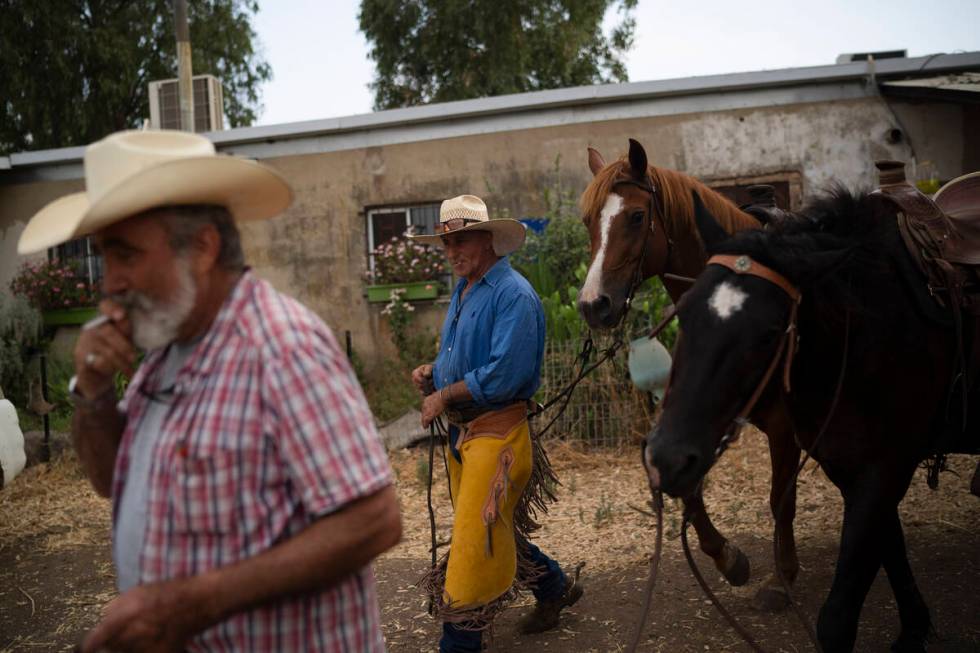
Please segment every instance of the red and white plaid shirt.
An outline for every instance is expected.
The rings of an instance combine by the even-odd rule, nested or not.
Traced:
[[[144,545],[140,558],[140,582],[147,583],[194,575],[250,558],[298,534],[316,519],[392,484],[390,467],[366,401],[346,359],[329,328],[309,310],[246,271],[223,306],[213,324],[177,374],[173,389],[154,387],[163,352],[150,353],[133,378],[119,409],[128,417],[115,465],[113,494],[114,514],[118,511],[133,438],[151,400],[170,405],[154,450],[149,476],[148,511]],[[187,647],[191,651],[275,652],[286,651],[360,652],[383,651],[374,576],[369,566],[333,587],[317,594],[282,601],[239,614],[202,633]]]

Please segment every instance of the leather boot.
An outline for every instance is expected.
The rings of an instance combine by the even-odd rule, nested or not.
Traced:
[[[548,601],[538,601],[532,611],[520,619],[517,625],[519,633],[530,634],[544,632],[552,629],[559,624],[560,612],[565,608],[574,605],[581,597],[584,590],[578,578],[578,569],[573,575],[566,574],[567,584],[561,595],[555,599]]]

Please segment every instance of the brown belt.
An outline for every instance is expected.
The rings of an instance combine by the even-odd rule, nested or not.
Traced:
[[[462,436],[460,440],[460,444],[474,438],[485,436],[503,438],[516,426],[521,422],[527,419],[527,401],[520,401],[500,409],[483,413],[467,423],[459,425],[462,431]]]

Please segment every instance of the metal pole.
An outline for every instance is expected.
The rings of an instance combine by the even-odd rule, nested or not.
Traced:
[[[44,437],[40,454],[40,460],[45,463],[50,461],[50,425],[49,416],[46,411],[42,417],[44,430]],[[44,402],[48,402],[48,391],[46,361],[46,355],[43,351],[39,354],[41,382],[41,395]]]
[[[181,130],[194,132],[194,116],[192,70],[191,47],[187,17],[187,11],[186,0],[175,0],[175,18],[178,62],[178,79]]]

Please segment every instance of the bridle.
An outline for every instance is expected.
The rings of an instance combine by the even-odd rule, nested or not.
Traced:
[[[714,463],[718,460],[730,444],[739,438],[741,430],[748,422],[748,417],[761,397],[781,361],[783,369],[782,378],[784,388],[788,394],[791,388],[790,379],[791,368],[797,349],[799,337],[797,325],[798,311],[802,297],[800,291],[781,274],[745,255],[715,255],[708,260],[707,265],[720,265],[740,275],[752,276],[763,279],[779,287],[791,300],[790,314],[787,326],[782,334],[776,351],[764,375],[747,402],[726,430],[714,452]]]
[[[728,427],[714,453],[713,465],[732,442],[737,440],[744,425],[748,423],[748,418],[781,363],[783,367],[783,383],[788,393],[790,386],[790,373],[798,342],[797,316],[801,298],[800,291],[782,275],[745,255],[715,255],[708,260],[706,265],[720,265],[740,275],[747,275],[763,279],[779,287],[791,300],[790,316],[775,353],[765,373],[749,399]],[[705,581],[691,554],[687,539],[687,530],[691,516],[685,511],[681,533],[681,539],[685,557],[696,580],[712,603],[727,621],[753,650],[759,652],[764,651],[751,635],[721,603]],[[652,558],[646,593],[646,600],[631,645],[627,650],[632,653],[636,651],[645,624],[659,565],[661,550],[662,498],[660,490],[651,484],[652,506],[655,510],[658,527],[655,551]],[[650,332],[649,337],[654,338],[676,315],[681,300],[666,312],[661,322]],[[649,475],[644,442],[641,457],[643,464]],[[798,613],[813,641],[812,630],[798,611]],[[668,387],[665,391],[665,398],[671,384],[668,379]]]
[[[776,285],[789,297],[791,303],[789,320],[771,361],[762,379],[741,411],[731,422],[714,453],[713,465],[732,442],[736,441],[743,426],[748,423],[748,418],[778,368],[782,364],[782,382],[786,392],[790,392],[790,373],[799,343],[798,314],[802,296],[798,288],[777,272],[745,255],[717,255],[710,258],[706,265],[720,265],[740,275],[756,276]],[[809,448],[801,446],[805,454],[783,492],[777,513],[782,511],[795,481],[826,433],[838,405],[845,375],[849,349],[850,319],[849,313],[845,328],[841,366],[831,404],[821,427]],[[685,511],[681,532],[681,541],[686,559],[697,582],[716,609],[754,651],[763,651],[754,638],[721,603],[705,581],[690,551],[687,538],[687,530],[691,516]],[[646,590],[646,599],[631,646],[626,650],[636,652],[646,621],[661,555],[662,507],[663,503],[660,490],[651,484],[652,503],[657,521],[657,539]],[[800,607],[793,599],[789,585],[777,563],[776,573],[788,597],[791,605],[817,652],[822,650],[813,628]],[[654,337],[667,325],[677,312],[676,304],[651,332],[650,337]],[[779,532],[777,527],[773,535],[773,554],[775,559],[779,546]],[[645,470],[647,463],[644,450],[641,457]]]
[[[635,259],[636,263],[624,310],[617,325],[623,323],[630,309],[636,291],[643,281],[643,266],[645,259],[647,242],[655,226],[655,215],[661,215],[660,223],[664,234],[663,257],[665,266],[671,255],[673,246],[666,229],[666,224],[663,218],[663,212],[658,210],[657,203],[658,194],[651,178],[648,174],[642,181],[629,178],[613,181],[612,188],[621,185],[629,185],[637,188],[649,194],[648,209],[649,223],[644,229],[644,235],[639,255]],[[654,245],[658,244],[655,238]],[[659,252],[654,252],[655,257]]]

